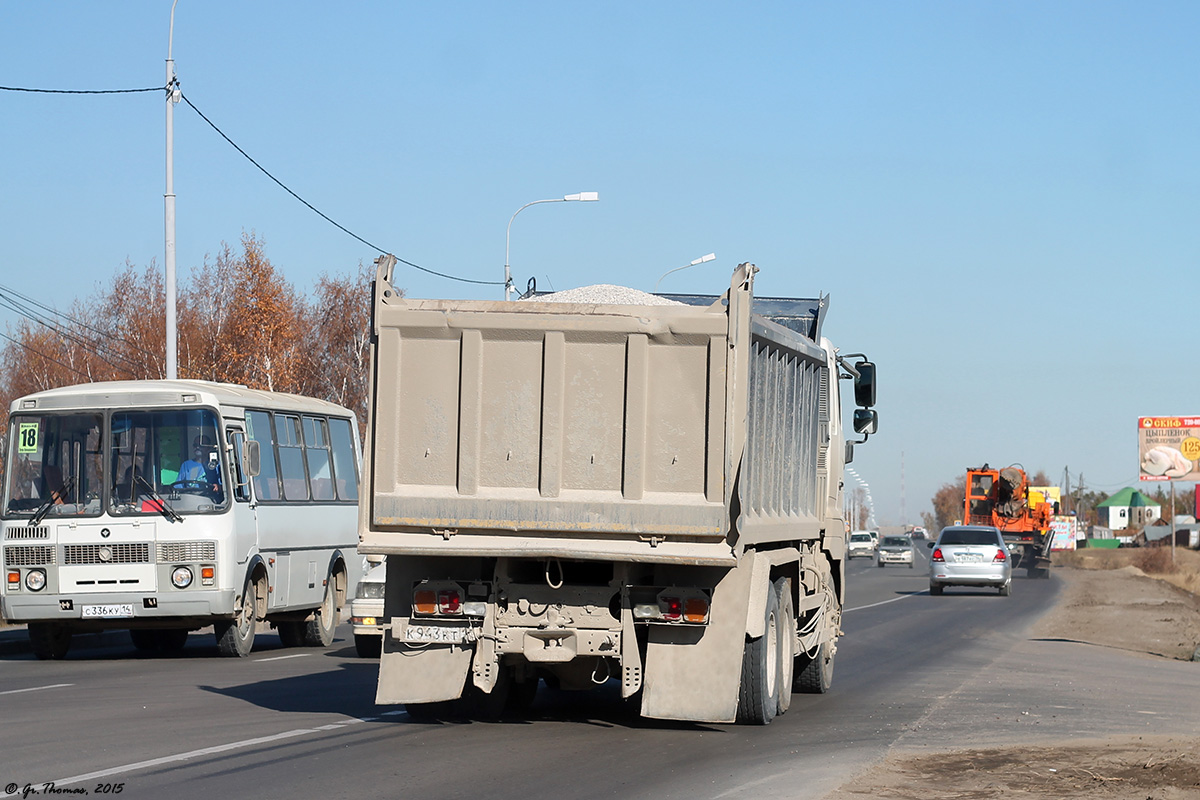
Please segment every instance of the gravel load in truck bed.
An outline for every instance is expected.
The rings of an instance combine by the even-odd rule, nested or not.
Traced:
[[[621,305],[684,305],[684,304],[633,288],[609,284],[596,284],[528,298],[531,300],[545,302]]]

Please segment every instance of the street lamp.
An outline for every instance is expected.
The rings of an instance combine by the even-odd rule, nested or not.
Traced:
[[[509,249],[511,226],[514,219],[524,209],[537,204],[547,203],[577,201],[599,201],[598,192],[583,192],[566,195],[561,198],[557,198],[533,201],[522,206],[511,217],[506,230],[506,243],[504,297],[507,301],[515,290],[512,283],[509,261]]]
[[[653,292],[657,292],[659,284],[668,275],[681,270],[703,263],[715,260],[715,253],[710,253],[692,261],[688,264],[668,271],[661,276],[656,283]]]

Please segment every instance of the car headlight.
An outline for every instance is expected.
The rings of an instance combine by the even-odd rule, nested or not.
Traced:
[[[181,566],[174,569],[171,575],[172,584],[177,588],[182,589],[186,588],[193,582],[193,574],[191,569],[185,566]]]
[[[32,591],[41,591],[47,584],[46,574],[43,570],[35,569],[30,571],[26,574],[25,583],[28,589]]]
[[[383,582],[371,581],[361,581],[358,585],[356,595],[356,599],[380,599],[384,597],[385,585]]]

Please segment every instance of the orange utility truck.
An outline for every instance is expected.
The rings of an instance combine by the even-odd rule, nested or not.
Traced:
[[[993,526],[1000,529],[1012,552],[1014,568],[1023,567],[1029,577],[1048,578],[1052,538],[1050,524],[1054,511],[1053,504],[1035,497],[1031,500],[1026,473],[1020,467],[1012,466],[997,470],[985,463],[982,467],[967,469],[964,524]]]

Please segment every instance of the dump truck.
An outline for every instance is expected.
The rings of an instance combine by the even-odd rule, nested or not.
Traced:
[[[967,469],[964,524],[993,526],[999,528],[1014,557],[1013,568],[1025,568],[1028,578],[1048,578],[1051,560],[1050,554],[1053,541],[1051,523],[1055,510],[1054,504],[1046,501],[1043,493],[1031,493],[1026,473],[1020,467],[1012,466],[997,470],[985,463],[982,467]]]
[[[841,356],[820,332],[828,300],[754,298],[754,265],[739,265],[721,296],[651,295],[657,304],[408,299],[393,284],[394,257],[376,262],[369,421],[360,509],[360,552],[388,557],[377,704],[403,704],[413,718],[518,713],[532,701],[540,681],[564,690],[608,687],[648,718],[765,724],[788,708],[793,690],[823,692],[830,688],[844,596],[843,466],[875,427],[875,365],[862,356]],[[843,432],[839,378],[855,380],[857,442]]]

